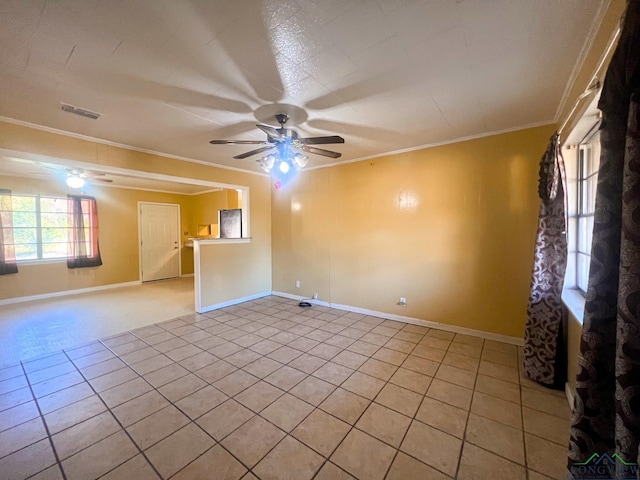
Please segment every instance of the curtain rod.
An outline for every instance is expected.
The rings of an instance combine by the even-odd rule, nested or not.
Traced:
[[[597,66],[589,84],[590,85],[576,100],[573,107],[558,131],[559,136],[572,118],[572,117],[582,100],[594,92],[600,89],[601,84],[598,78],[598,75],[604,63],[609,56],[612,49],[616,43],[621,31],[621,27],[619,26],[614,33],[614,34],[609,43],[605,52]]]

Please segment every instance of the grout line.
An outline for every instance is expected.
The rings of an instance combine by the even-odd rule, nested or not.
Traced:
[[[33,390],[31,382],[24,367],[24,364],[21,362],[23,373],[30,389],[33,400],[38,410],[42,424],[44,425],[45,431],[53,452],[56,463],[62,475],[63,480],[67,480],[67,478],[63,468],[62,469],[62,464],[55,446],[48,426],[46,422],[38,401]]]

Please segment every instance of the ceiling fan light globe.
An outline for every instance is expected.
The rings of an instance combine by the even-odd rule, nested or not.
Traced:
[[[308,157],[299,153],[296,153],[292,159],[292,162],[296,169],[296,170],[300,170],[305,167],[308,162]]]
[[[66,184],[71,188],[76,188],[74,189],[82,188],[85,184],[85,180],[82,178],[76,175],[71,175],[66,178]]]

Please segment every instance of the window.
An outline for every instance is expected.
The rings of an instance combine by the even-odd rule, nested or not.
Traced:
[[[68,210],[68,199],[36,195],[17,195],[13,194],[12,202],[13,235],[17,262],[59,259],[66,259],[68,255],[68,246],[70,231],[73,225],[72,218]],[[93,242],[91,226],[91,210],[83,206],[83,212],[86,250],[91,255]]]
[[[595,202],[600,155],[599,130],[596,129],[594,134],[579,145],[578,157],[577,198],[577,234],[576,257],[576,285],[583,293],[587,290],[590,262],[593,227],[594,223]]]

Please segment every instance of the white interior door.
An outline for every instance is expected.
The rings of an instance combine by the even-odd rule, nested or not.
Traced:
[[[179,216],[179,205],[140,203],[141,257],[141,273],[143,282],[178,277],[180,273]]]

